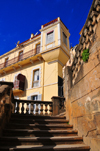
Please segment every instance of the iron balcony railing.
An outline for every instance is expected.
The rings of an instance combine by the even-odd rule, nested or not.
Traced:
[[[33,56],[36,54],[40,53],[40,49],[38,48],[39,49],[35,48],[36,49],[33,49],[27,52],[22,54],[22,58],[20,55],[21,59],[20,60],[19,56],[16,57],[7,61],[7,63],[3,62],[5,63],[0,64],[0,69],[7,67],[18,62]]]

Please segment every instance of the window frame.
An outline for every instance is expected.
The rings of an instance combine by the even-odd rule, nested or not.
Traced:
[[[61,33],[63,34],[63,42],[67,46],[67,37],[66,34],[64,32]],[[66,39],[64,39],[65,37]],[[64,40],[66,40],[64,41]],[[66,41],[66,42],[65,42]]]
[[[41,66],[38,66],[34,68],[31,70],[31,79],[30,88],[36,88],[42,86],[40,85],[41,79]],[[37,87],[33,87],[33,81],[34,75],[34,71],[37,71],[35,70],[39,70],[39,83]]]
[[[36,54],[40,53],[40,48],[37,49],[37,47],[39,44],[41,48],[41,44],[39,43],[37,43],[36,46]],[[39,50],[38,51],[38,49],[39,49]]]
[[[54,30],[47,32],[46,35],[46,43],[47,45],[54,42]],[[51,34],[49,33],[53,33],[53,36],[52,41],[48,42],[48,34]]]
[[[7,67],[8,65],[9,57],[7,57],[6,59],[5,57],[5,62],[4,67]]]
[[[35,76],[35,72],[37,71],[40,72],[39,69],[37,69],[33,71],[33,76],[32,87],[35,88],[33,87],[38,87],[38,86],[34,86],[35,83],[38,83],[39,86],[39,81],[40,80],[34,80]],[[39,74],[38,76],[40,76]]]
[[[18,61],[22,61],[23,60],[23,50],[19,51],[19,55],[18,55]],[[21,53],[22,53],[22,54]],[[21,54],[21,55],[20,54]]]

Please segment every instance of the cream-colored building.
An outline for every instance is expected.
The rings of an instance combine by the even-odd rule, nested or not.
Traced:
[[[13,91],[15,98],[26,99],[41,100],[46,101],[50,101],[52,96],[59,96],[61,91],[62,81],[63,76],[62,73],[62,69],[64,65],[65,65],[69,58],[70,51],[69,44],[69,38],[70,34],[67,28],[60,19],[59,16],[58,18],[46,24],[42,25],[40,30],[40,34],[37,35],[31,34],[31,38],[19,44],[19,41],[16,46],[16,47],[8,52],[1,56],[0,57],[0,79],[1,81],[5,81],[14,82],[14,86]]]

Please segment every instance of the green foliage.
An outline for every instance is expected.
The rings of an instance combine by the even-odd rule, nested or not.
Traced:
[[[83,50],[82,57],[83,61],[86,62],[88,61],[89,57],[89,49],[85,49],[87,50]]]

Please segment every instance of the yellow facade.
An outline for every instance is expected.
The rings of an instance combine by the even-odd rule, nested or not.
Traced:
[[[52,96],[58,96],[59,82],[58,75],[61,79],[63,78],[62,73],[62,69],[64,65],[65,65],[69,58],[69,50],[70,52],[69,43],[69,37],[70,35],[68,30],[59,18],[56,19],[46,24],[41,26],[40,32],[42,32],[38,35],[31,35],[31,38],[24,42],[20,44],[18,43],[16,47],[10,51],[1,56],[0,57],[0,80],[2,81],[15,82],[16,77],[20,74],[24,75],[25,77],[25,82],[24,91],[19,88],[14,88],[13,90],[14,94],[17,98],[24,99],[34,99],[34,96],[37,96],[37,100],[50,101]]]

